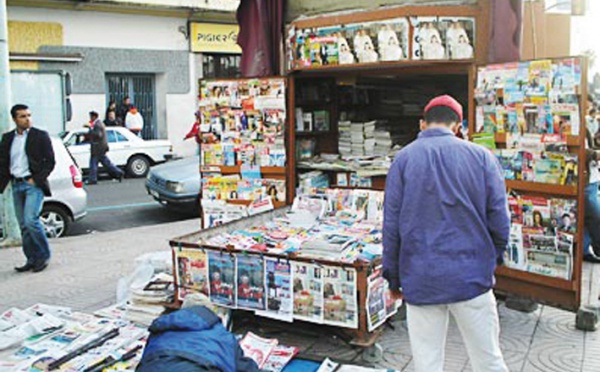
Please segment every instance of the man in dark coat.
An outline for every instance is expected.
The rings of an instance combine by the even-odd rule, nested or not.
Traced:
[[[119,121],[124,125],[127,114],[132,106],[130,97],[129,96],[125,96],[121,105],[117,108],[116,115],[117,120],[121,120]]]
[[[123,171],[114,165],[106,155],[109,150],[107,139],[105,126],[99,118],[98,112],[92,111],[89,113],[90,117],[90,130],[89,134],[91,147],[90,146],[91,152],[89,168],[90,170],[87,184],[97,184],[98,162],[99,162],[106,168],[111,176],[121,182],[124,175]]]
[[[16,215],[21,230],[23,250],[27,260],[24,266],[14,268],[18,272],[24,272],[28,271],[39,272],[46,268],[50,259],[50,249],[43,225],[40,220],[44,197],[51,195],[49,184],[47,179],[55,166],[55,159],[51,141],[48,132],[32,127],[31,113],[26,105],[18,104],[11,108],[12,118],[16,125],[16,129],[4,134],[0,143],[0,192],[3,192],[11,181]]]

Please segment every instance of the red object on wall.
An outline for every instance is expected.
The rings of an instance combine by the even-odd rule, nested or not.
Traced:
[[[280,74],[280,50],[283,28],[284,0],[241,0],[236,16],[240,28],[237,41],[243,51],[241,59],[241,77],[248,77],[271,76]]]

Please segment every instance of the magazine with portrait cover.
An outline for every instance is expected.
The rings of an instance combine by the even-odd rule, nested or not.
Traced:
[[[179,300],[183,300],[189,292],[198,292],[209,295],[208,280],[208,265],[207,254],[204,250],[183,248],[175,250],[176,260],[177,286]]]
[[[262,316],[289,322],[293,321],[293,308],[294,308],[292,287],[293,279],[292,265],[289,261],[265,257],[265,266],[266,306],[266,311],[257,311],[256,314]]]
[[[209,287],[209,296],[212,303],[228,307],[235,307],[236,303],[235,292],[237,279],[236,272],[236,256],[228,253],[212,251],[208,251],[209,275],[210,280]]]
[[[441,17],[439,21],[439,29],[440,33],[445,35],[445,43],[449,59],[470,59],[474,58],[475,32],[475,22],[474,18],[464,17]]]
[[[356,270],[352,268],[346,268],[331,266],[324,266],[322,270],[323,276],[323,292],[324,300],[323,304],[324,324],[356,329],[358,328],[358,315],[356,279]]]
[[[293,300],[294,306],[293,313],[295,319],[318,323],[323,323],[323,290],[322,267],[314,264],[299,262],[292,262],[293,278]]]
[[[265,290],[264,263],[262,257],[257,255],[248,255],[238,254],[237,259],[237,308],[252,310],[265,310]]]
[[[448,52],[445,45],[446,39],[446,34],[441,31],[441,25],[438,17],[411,17],[410,21],[414,29],[412,43],[412,59],[419,60],[441,60],[448,59]]]

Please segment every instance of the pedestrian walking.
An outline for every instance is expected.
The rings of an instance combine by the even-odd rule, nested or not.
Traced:
[[[90,126],[89,133],[91,154],[89,168],[90,168],[89,177],[87,183],[88,185],[97,183],[98,163],[100,162],[108,171],[111,176],[121,182],[124,175],[124,172],[113,164],[107,156],[106,154],[109,150],[105,126],[99,118],[98,112],[92,111],[89,113],[90,117]]]
[[[389,281],[392,298],[403,298],[407,304],[407,323],[416,372],[443,372],[445,342],[450,313],[455,318],[466,346],[473,370],[477,372],[508,371],[499,346],[499,320],[493,291],[495,266],[502,263],[510,231],[510,222],[505,185],[500,166],[493,154],[487,149],[456,137],[453,130],[462,120],[462,106],[450,95],[433,98],[426,107],[420,133],[417,140],[399,152],[387,176],[385,192],[383,232],[383,263],[384,277]]]
[[[55,159],[51,141],[48,133],[32,126],[31,113],[27,105],[17,104],[11,108],[11,115],[16,125],[15,129],[3,135],[0,144],[0,191],[3,192],[11,181],[16,216],[20,227],[22,238],[22,246],[27,262],[22,266],[14,268],[18,273],[27,271],[40,272],[48,266],[51,255],[49,243],[40,219],[43,204],[44,196],[52,196],[47,178],[55,167]]]
[[[144,126],[144,120],[141,114],[140,114],[135,106],[132,106],[126,116],[125,122],[125,126],[132,132],[138,136],[140,136]]]

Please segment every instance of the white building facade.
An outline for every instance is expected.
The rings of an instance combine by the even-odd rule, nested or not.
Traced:
[[[198,150],[194,140],[183,141],[183,137],[191,128],[197,107],[198,81],[203,75],[203,61],[207,70],[215,70],[214,65],[206,64],[213,60],[238,59],[237,55],[205,55],[191,51],[189,39],[193,14],[188,0],[147,0],[152,6],[145,4],[138,6],[116,4],[116,1],[106,1],[87,8],[78,6],[72,1],[64,1],[62,6],[25,3],[8,1],[9,45],[11,56],[11,70],[64,71],[70,73],[72,80],[72,92],[70,96],[73,117],[65,125],[65,130],[79,128],[89,120],[88,113],[93,110],[99,112],[103,119],[109,100],[116,100],[118,106],[124,96],[130,96],[134,104],[143,114],[145,121],[144,137],[168,139],[173,143],[175,152],[183,156],[193,154]],[[205,3],[209,10],[220,5],[223,9],[217,9],[217,22],[196,17],[201,22],[232,23],[237,1],[212,1]]]

